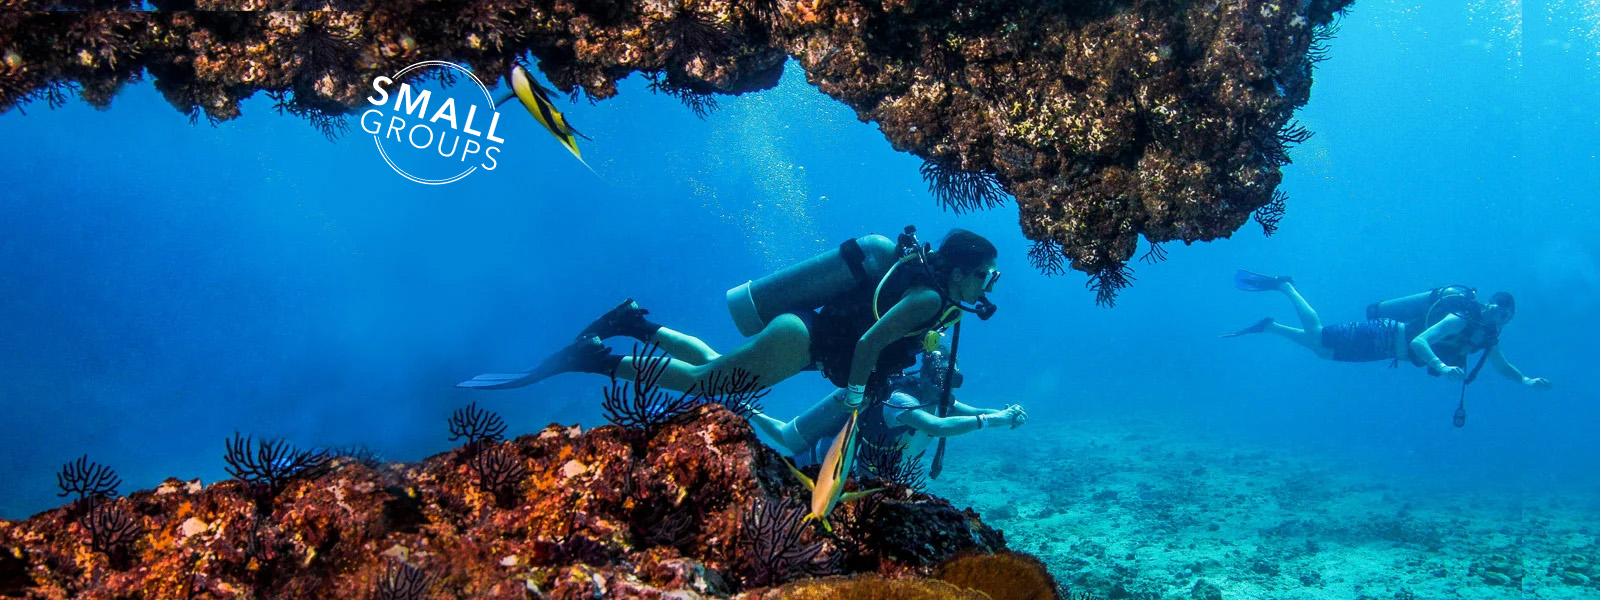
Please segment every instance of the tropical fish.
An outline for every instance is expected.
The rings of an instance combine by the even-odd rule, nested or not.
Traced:
[[[514,67],[509,77],[513,93],[502,98],[497,106],[507,101],[512,97],[516,97],[535,119],[557,138],[580,162],[584,162],[576,143],[576,138],[591,139],[570,126],[565,117],[551,102],[548,91],[539,84],[521,65]]]
[[[804,521],[818,520],[829,533],[833,531],[827,518],[832,509],[840,503],[852,501],[882,490],[883,488],[844,493],[844,486],[853,466],[856,448],[856,439],[859,411],[852,411],[850,418],[832,443],[822,463],[818,476],[818,481],[814,482],[785,460],[786,465],[812,493],[811,512],[805,516]]]

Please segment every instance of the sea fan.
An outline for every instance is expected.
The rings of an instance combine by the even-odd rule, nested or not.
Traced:
[[[1271,200],[1253,212],[1253,218],[1262,228],[1265,236],[1272,236],[1277,231],[1279,223],[1285,214],[1287,195],[1280,190],[1275,190]]]
[[[770,393],[770,389],[759,384],[759,377],[741,368],[735,368],[728,372],[718,371],[712,373],[695,387],[696,399],[703,404],[714,404],[724,407],[742,417],[747,417],[750,413],[761,410],[760,399]]]
[[[837,571],[837,555],[823,556],[824,544],[820,542],[806,544],[803,540],[808,529],[803,520],[808,510],[790,499],[757,499],[742,518],[738,544],[744,566],[744,581],[747,586],[767,586],[777,584],[799,576],[820,576]]]
[[[258,443],[248,436],[241,437],[237,431],[232,439],[226,441],[226,451],[224,459],[227,464],[226,471],[235,478],[248,484],[263,486],[275,495],[290,481],[297,478],[315,477],[323,473],[329,464],[332,455],[325,451],[300,450],[283,440],[263,440]]]
[[[610,388],[603,391],[602,407],[609,422],[624,428],[644,431],[645,439],[651,439],[662,427],[683,417],[692,409],[700,405],[700,401],[688,393],[673,395],[659,389],[658,382],[671,360],[656,344],[646,344],[642,349],[635,344],[632,363],[636,374],[632,381],[619,380],[613,373]]]
[[[1327,24],[1315,26],[1313,30],[1312,41],[1307,52],[1307,60],[1313,65],[1327,60],[1330,56],[1330,42],[1340,33],[1341,23],[1341,15],[1335,15],[1334,19]]]
[[[666,71],[657,70],[645,73],[648,90],[675,98],[699,118],[703,120],[718,109],[719,105],[713,93],[697,89],[692,85],[682,84]]]
[[[62,491],[57,495],[61,497],[76,493],[78,500],[114,498],[118,495],[117,489],[122,481],[111,468],[88,460],[86,454],[75,461],[66,463],[58,473],[58,485]]]
[[[344,459],[364,466],[373,470],[379,469],[383,462],[383,457],[366,445],[360,444],[336,448],[329,451],[330,457]]]
[[[451,441],[466,439],[469,451],[474,451],[482,445],[503,442],[506,426],[502,419],[494,412],[477,408],[474,402],[455,411],[448,421],[449,430],[452,435]]]
[[[1136,279],[1131,268],[1125,263],[1119,262],[1103,267],[1091,274],[1086,286],[1096,293],[1096,305],[1114,309],[1117,294],[1121,290],[1126,288]]]
[[[142,533],[142,529],[135,517],[113,504],[107,503],[95,506],[81,524],[89,535],[90,548],[105,555],[115,563],[123,563],[127,555],[127,550]]]
[[[1168,254],[1159,242],[1150,241],[1148,251],[1141,257],[1140,261],[1149,264],[1154,264],[1167,260]]]
[[[1052,276],[1064,274],[1066,269],[1066,258],[1063,253],[1061,245],[1052,238],[1046,238],[1035,242],[1028,252],[1028,259],[1031,265],[1047,276]]]
[[[994,208],[1003,205],[1005,196],[1000,182],[994,174],[985,171],[968,172],[948,167],[940,162],[929,160],[922,165],[920,172],[936,201],[946,209],[958,214]]]
[[[378,600],[423,600],[437,577],[411,564],[396,560],[390,563],[378,581],[374,594]]]
[[[670,62],[679,63],[693,59],[697,55],[703,53],[714,55],[724,54],[732,44],[730,33],[712,17],[692,9],[688,0],[680,0],[674,9],[670,18],[665,21],[666,36],[671,46],[668,56]]]
[[[888,485],[913,492],[921,492],[925,486],[926,479],[923,473],[922,462],[925,452],[907,457],[904,453],[904,445],[892,436],[875,436],[871,439],[864,440],[858,445],[857,467]]]
[[[469,467],[476,476],[479,489],[492,496],[498,506],[508,507],[514,504],[515,494],[527,473],[520,456],[514,449],[508,449],[503,443],[485,447],[470,460]]]
[[[1275,136],[1286,146],[1294,145],[1303,143],[1312,137],[1313,133],[1298,122],[1291,120],[1280,129]]]
[[[350,124],[344,115],[331,112],[327,109],[300,101],[296,93],[289,91],[269,91],[267,95],[274,103],[273,109],[279,114],[305,119],[329,141],[334,142],[350,131]],[[191,124],[196,124],[199,115],[191,113]]]

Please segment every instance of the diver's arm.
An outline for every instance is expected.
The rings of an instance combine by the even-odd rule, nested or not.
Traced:
[[[974,416],[980,414],[988,415],[998,413],[1005,409],[992,409],[973,407],[954,400],[949,414],[957,416]]]
[[[1547,379],[1527,377],[1505,357],[1498,344],[1489,350],[1489,360],[1497,372],[1508,379],[1538,389],[1548,389],[1551,385]]]
[[[921,409],[904,411],[898,418],[900,423],[911,427],[924,434],[935,437],[952,437],[976,431],[986,425],[981,420],[987,420],[988,416],[957,416],[939,417]]]
[[[1514,381],[1521,382],[1526,378],[1518,369],[1507,360],[1497,344],[1489,350],[1489,361],[1498,373],[1505,377]]]
[[[991,428],[1003,425],[1013,429],[1021,425],[1027,416],[1019,406],[1011,406],[996,413],[961,416],[938,417],[930,413],[925,409],[916,409],[904,411],[896,418],[900,423],[911,427],[924,434],[935,437],[948,437],[957,436],[984,428]]]
[[[1461,331],[1465,325],[1465,321],[1453,315],[1447,316],[1417,336],[1411,343],[1411,349],[1414,354],[1422,359],[1424,363],[1440,373],[1456,380],[1464,379],[1465,375],[1464,371],[1458,367],[1452,367],[1441,361],[1431,347],[1432,342]]]
[[[885,314],[859,339],[855,347],[850,371],[847,381],[851,397],[863,390],[875,367],[882,350],[912,331],[918,325],[932,319],[942,303],[938,293],[925,288],[916,288],[910,291]]]

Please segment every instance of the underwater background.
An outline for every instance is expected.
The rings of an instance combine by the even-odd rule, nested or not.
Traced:
[[[741,342],[723,303],[724,290],[860,236],[915,224],[926,242],[959,225],[989,237],[1001,250],[996,318],[965,328],[962,401],[982,406],[1026,405],[1027,426],[952,439],[953,468],[930,490],[967,503],[1070,502],[1020,489],[1051,464],[1069,465],[1090,439],[1106,472],[1153,466],[1168,450],[1105,459],[1106,447],[1147,448],[1163,438],[1220,477],[1245,448],[1286,461],[1254,472],[1264,489],[1307,474],[1402,492],[1416,510],[1484,510],[1515,523],[1525,503],[1559,499],[1573,525],[1565,542],[1592,554],[1600,509],[1599,388],[1592,378],[1600,298],[1600,2],[1571,0],[1545,3],[1364,1],[1354,5],[1298,119],[1315,133],[1283,171],[1290,212],[1273,238],[1249,223],[1229,240],[1168,248],[1167,262],[1135,265],[1137,281],[1110,310],[1096,306],[1080,272],[1048,279],[1028,266],[1014,206],[956,217],[933,203],[914,157],[893,151],[873,126],[811,87],[791,64],[776,89],[728,98],[703,121],[635,76],[614,100],[563,105],[571,121],[595,139],[584,146],[590,175],[529,118],[503,119],[508,144],[498,168],[447,186],[420,186],[391,173],[357,130],[332,143],[297,118],[275,114],[265,96],[247,102],[243,119],[193,126],[146,82],[123,92],[105,113],[78,102],[0,115],[0,164],[7,183],[0,206],[0,475],[0,518],[17,519],[58,504],[53,472],[82,453],[116,468],[129,489],[149,488],[168,476],[223,480],[222,440],[234,432],[285,437],[303,446],[366,444],[390,460],[415,460],[453,446],[441,421],[472,400],[499,412],[518,434],[555,422],[601,425],[599,377],[571,375],[510,392],[476,392],[451,386],[477,373],[529,367],[623,297],[637,298],[657,321],[727,350]],[[1235,267],[1291,276],[1328,324],[1361,318],[1367,303],[1455,283],[1516,294],[1518,315],[1501,339],[1508,358],[1530,376],[1551,378],[1556,388],[1541,394],[1487,372],[1467,393],[1468,426],[1449,425],[1460,387],[1406,365],[1328,363],[1279,338],[1217,338],[1267,315],[1293,322],[1292,308],[1278,295],[1235,292],[1230,279]],[[768,413],[790,416],[830,390],[819,376],[801,373],[766,397]],[[998,527],[1037,527],[1041,514],[1028,508]],[[1038,535],[1070,535],[1071,520],[1058,518]],[[1518,597],[1488,586],[1465,597]]]

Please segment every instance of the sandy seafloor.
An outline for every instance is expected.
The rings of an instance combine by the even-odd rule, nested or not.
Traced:
[[[1205,599],[1600,599],[1600,548],[1596,547],[1600,498],[1532,494],[1509,490],[1468,494],[1421,491],[1321,457],[1223,442],[1132,419],[1128,422],[1028,423],[1026,430],[953,438],[943,475],[928,490],[980,511],[986,521],[1004,530],[1009,546],[1038,555],[1074,598]]]

